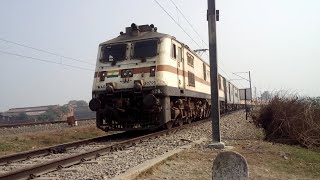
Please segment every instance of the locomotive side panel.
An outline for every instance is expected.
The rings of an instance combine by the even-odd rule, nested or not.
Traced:
[[[185,75],[187,78],[186,82],[187,82],[186,90],[187,89],[193,91],[199,92],[210,95],[210,81],[204,80],[203,77],[203,63],[205,63],[196,56],[188,49],[186,49],[185,54],[184,54],[186,58],[185,69],[186,67]]]

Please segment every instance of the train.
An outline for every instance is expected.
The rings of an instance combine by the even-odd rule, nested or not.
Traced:
[[[154,129],[161,127],[169,129],[175,126],[181,126],[185,123],[191,123],[198,119],[208,118],[210,115],[211,104],[210,85],[210,66],[199,55],[173,36],[167,34],[159,33],[154,25],[137,25],[132,22],[131,26],[125,28],[125,32],[121,31],[119,36],[99,44],[95,71],[92,90],[92,98],[89,103],[89,108],[96,113],[96,126],[103,131],[124,131]],[[219,73],[217,81],[213,83],[218,83],[220,108],[221,113],[237,109],[240,107],[239,89]]]

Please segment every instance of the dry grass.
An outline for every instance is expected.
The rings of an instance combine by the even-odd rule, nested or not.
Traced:
[[[4,155],[18,152],[30,150],[59,144],[64,143],[95,137],[105,135],[106,133],[98,129],[94,126],[83,126],[79,127],[71,127],[68,129],[59,130],[47,131],[32,133],[28,133],[15,135],[5,136],[1,137],[0,142],[0,155]]]
[[[234,147],[233,151],[239,152],[241,154],[246,158],[249,166],[249,173],[250,179],[256,180],[267,179],[305,179],[309,180],[316,179],[320,179],[320,152],[315,151],[296,146],[272,143],[259,140],[235,140],[226,143],[229,145],[233,145]],[[187,180],[206,179],[212,179],[212,163],[219,151],[206,148],[199,148],[195,147],[191,149],[183,151],[177,155],[173,156],[162,163],[143,173],[136,179],[141,179],[145,180],[150,179],[158,180],[167,179]]]
[[[289,96],[277,94],[272,98],[268,104],[260,108],[256,117],[253,117],[255,124],[260,127],[264,128],[266,137],[265,135],[266,140],[290,144],[298,144],[309,148],[316,147],[320,147],[320,99],[312,98],[307,98],[301,97],[294,95]]]
[[[251,173],[255,178],[253,179],[320,179],[320,152],[303,148],[298,146],[287,145],[271,143],[259,141],[241,141],[243,142],[238,144],[246,144],[241,146],[237,146],[235,150],[245,156],[248,162],[250,169]],[[271,176],[267,176],[266,173],[268,174]]]

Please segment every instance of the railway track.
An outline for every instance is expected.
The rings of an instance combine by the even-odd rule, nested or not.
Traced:
[[[156,132],[142,132],[138,133],[126,132],[118,133],[106,136],[99,137],[76,142],[63,144],[46,148],[0,157],[0,180],[5,179],[29,179],[39,177],[42,175],[52,172],[60,172],[59,170],[67,169],[74,165],[85,164],[89,164],[97,158],[112,152],[120,151],[134,147],[139,144],[155,138],[163,139],[160,137],[164,137],[168,134],[172,134],[187,128],[201,124],[210,120],[211,119],[204,119],[206,120],[197,121],[191,124],[180,126],[167,130]]]
[[[91,150],[97,150],[101,148],[110,146],[117,142],[121,142],[127,139],[136,138],[134,137],[145,135],[148,131],[138,131],[136,132],[115,132],[111,134],[94,138],[68,143],[58,145],[45,148],[8,155],[0,157],[0,179],[25,179],[34,178],[36,174],[43,172],[48,172],[52,170],[57,169],[69,164],[73,164],[74,160],[79,160],[71,157],[80,157]],[[80,160],[84,160],[81,157]]]
[[[1,125],[0,123],[0,128],[14,128],[26,126],[34,126],[39,125],[56,124],[67,124],[67,121],[52,121],[50,122],[38,122],[26,123],[10,124],[3,124]],[[80,122],[82,121],[86,121],[95,120],[95,118],[89,118],[85,119],[77,119],[76,121]]]
[[[176,132],[202,123],[209,120],[208,119],[181,126],[166,130],[155,132],[143,132],[139,134],[131,133],[132,135],[126,134],[131,132],[126,132],[85,140],[72,143],[68,143],[42,149],[0,157],[0,180],[14,179],[27,179],[39,177],[40,175],[65,168],[77,164],[84,163],[103,155],[107,153],[125,149],[126,148],[134,146],[141,142]]]

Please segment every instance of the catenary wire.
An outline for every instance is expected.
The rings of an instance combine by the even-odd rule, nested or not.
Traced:
[[[154,0],[163,11],[175,22],[175,24],[179,26],[181,30],[183,30],[186,35],[200,48],[202,47],[192,38],[180,24],[168,13],[160,3],[156,0]]]
[[[55,64],[66,66],[79,69],[90,71],[94,71],[94,70],[86,68],[75,66],[67,64],[55,62],[43,59],[32,57],[31,56],[27,56],[19,54],[9,52],[3,51],[0,50],[0,53],[7,54],[13,56],[25,58],[34,60],[39,61],[50,63]]]
[[[203,40],[198,32],[186,17],[174,2],[173,0],[170,0],[176,8],[186,21],[192,29],[198,36],[202,42],[202,43],[208,47],[210,46]]]
[[[81,60],[70,57],[69,57],[55,53],[45,50],[33,47],[19,43],[8,40],[1,38],[0,39],[0,40],[5,42],[13,44],[27,48],[35,50],[41,52],[49,54],[63,58],[79,62],[88,64],[92,65],[96,65],[95,64]]]
[[[179,8],[174,2],[173,0],[170,0],[179,12],[187,22],[192,29],[198,36],[203,43],[208,47],[210,46],[202,39],[200,35],[190,22]],[[161,6],[157,0],[154,1],[164,10],[162,11],[165,11],[168,16],[181,28],[193,41],[194,42],[200,47],[191,36],[187,33],[186,32],[182,27],[168,12]],[[231,79],[229,75],[218,65],[218,68],[222,71],[227,75],[229,79]],[[207,53],[207,52],[205,53],[209,56]]]

